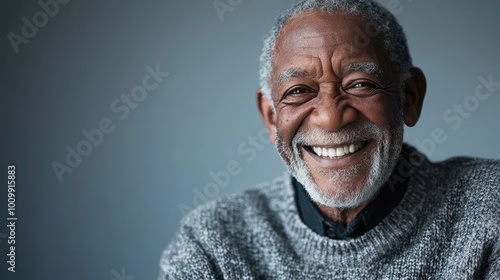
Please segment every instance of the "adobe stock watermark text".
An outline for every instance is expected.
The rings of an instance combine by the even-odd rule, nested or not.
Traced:
[[[82,163],[84,157],[88,156],[93,152],[94,148],[100,145],[103,141],[106,135],[112,133],[116,127],[112,119],[108,117],[103,117],[98,123],[96,128],[86,129],[81,130],[82,138],[84,138],[74,145],[66,145],[65,150],[66,154],[63,161],[54,161],[50,164],[59,182],[63,182],[63,175],[66,173],[72,173],[74,169]],[[147,73],[142,79],[142,83],[132,88],[129,94],[121,94],[120,98],[117,98],[110,103],[110,109],[114,117],[121,121],[123,121],[129,117],[131,110],[136,108],[148,97],[148,93],[156,89],[163,80],[171,74],[160,71],[160,66],[158,63],[155,68],[148,66],[144,67]]]

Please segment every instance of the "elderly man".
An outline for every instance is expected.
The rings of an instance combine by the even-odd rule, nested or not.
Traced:
[[[261,86],[257,93],[257,103],[263,120],[279,153],[290,173],[248,191],[204,205],[186,216],[177,235],[164,253],[161,263],[160,279],[460,279],[500,279],[500,161],[460,157],[434,164],[415,149],[403,143],[403,125],[412,126],[418,121],[426,89],[426,80],[421,70],[413,67],[403,31],[394,16],[374,2],[366,0],[308,0],[297,4],[280,16],[265,42],[261,59]]]

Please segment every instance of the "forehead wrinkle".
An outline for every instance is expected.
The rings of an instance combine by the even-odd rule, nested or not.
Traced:
[[[303,35],[302,34],[301,39],[308,39],[319,38],[323,39],[327,37],[329,35],[335,35],[336,37],[340,34],[337,32],[323,32],[316,35],[309,35],[311,34]]]
[[[322,73],[321,65],[321,61],[318,57],[311,55],[291,55],[290,52],[284,51],[284,56],[283,60],[287,62],[284,67],[277,67],[282,59],[275,61],[275,67],[279,69],[285,69],[280,72],[276,72],[277,76],[275,81],[279,85],[288,80],[295,78],[305,78],[303,77],[312,78],[318,74]],[[287,57],[290,55],[292,57]]]
[[[378,61],[379,63],[378,57],[374,48],[368,48],[360,49],[350,44],[347,43],[340,46],[336,49],[332,55],[331,60],[335,73],[338,73],[338,75],[345,75],[346,73],[359,71],[368,75],[376,76],[380,79],[384,78],[383,72],[384,68],[379,66]]]

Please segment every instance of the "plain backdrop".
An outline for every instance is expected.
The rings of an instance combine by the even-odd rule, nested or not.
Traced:
[[[263,37],[271,27],[277,14],[292,2],[281,0],[221,0],[215,4],[227,9],[219,15],[212,1],[149,0],[137,1],[68,1],[45,19],[39,2],[6,0],[1,3],[1,142],[2,178],[7,179],[7,164],[16,164],[16,273],[7,273],[6,257],[7,251],[7,184],[0,193],[0,259],[1,279],[118,279],[134,276],[136,280],[156,279],[161,253],[173,236],[185,211],[206,200],[243,190],[279,175],[285,170],[273,147],[269,144],[255,105],[255,91],[258,86],[258,61]],[[500,106],[499,1],[443,1],[379,0],[382,5],[391,7],[406,31],[414,64],[422,68],[428,78],[428,90],[421,119],[415,127],[406,130],[405,141],[420,148],[434,161],[458,155],[500,158],[499,110]],[[140,87],[148,73],[147,68],[169,73],[167,77],[159,77],[156,88],[143,92]],[[106,132],[89,147],[90,142],[82,131],[95,132],[103,122]],[[40,27],[23,37],[23,18],[32,23],[34,15]],[[16,52],[8,37],[11,32],[25,39]],[[67,167],[59,179],[54,170],[54,165]],[[80,160],[67,155],[78,149],[84,154]],[[481,78],[498,83],[490,88],[481,85]],[[124,101],[133,92],[140,101],[129,100],[131,106]],[[482,100],[475,96],[478,87]]]

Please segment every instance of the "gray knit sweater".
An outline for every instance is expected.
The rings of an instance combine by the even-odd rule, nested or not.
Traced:
[[[360,237],[349,240],[335,240],[318,235],[306,226],[299,217],[289,174],[276,179],[271,183],[263,184],[247,191],[212,202],[195,209],[182,220],[181,228],[163,254],[160,264],[160,279],[500,279],[500,161],[460,157],[433,164],[424,157],[424,162],[417,165],[412,162],[408,190],[399,205],[375,227]]]

